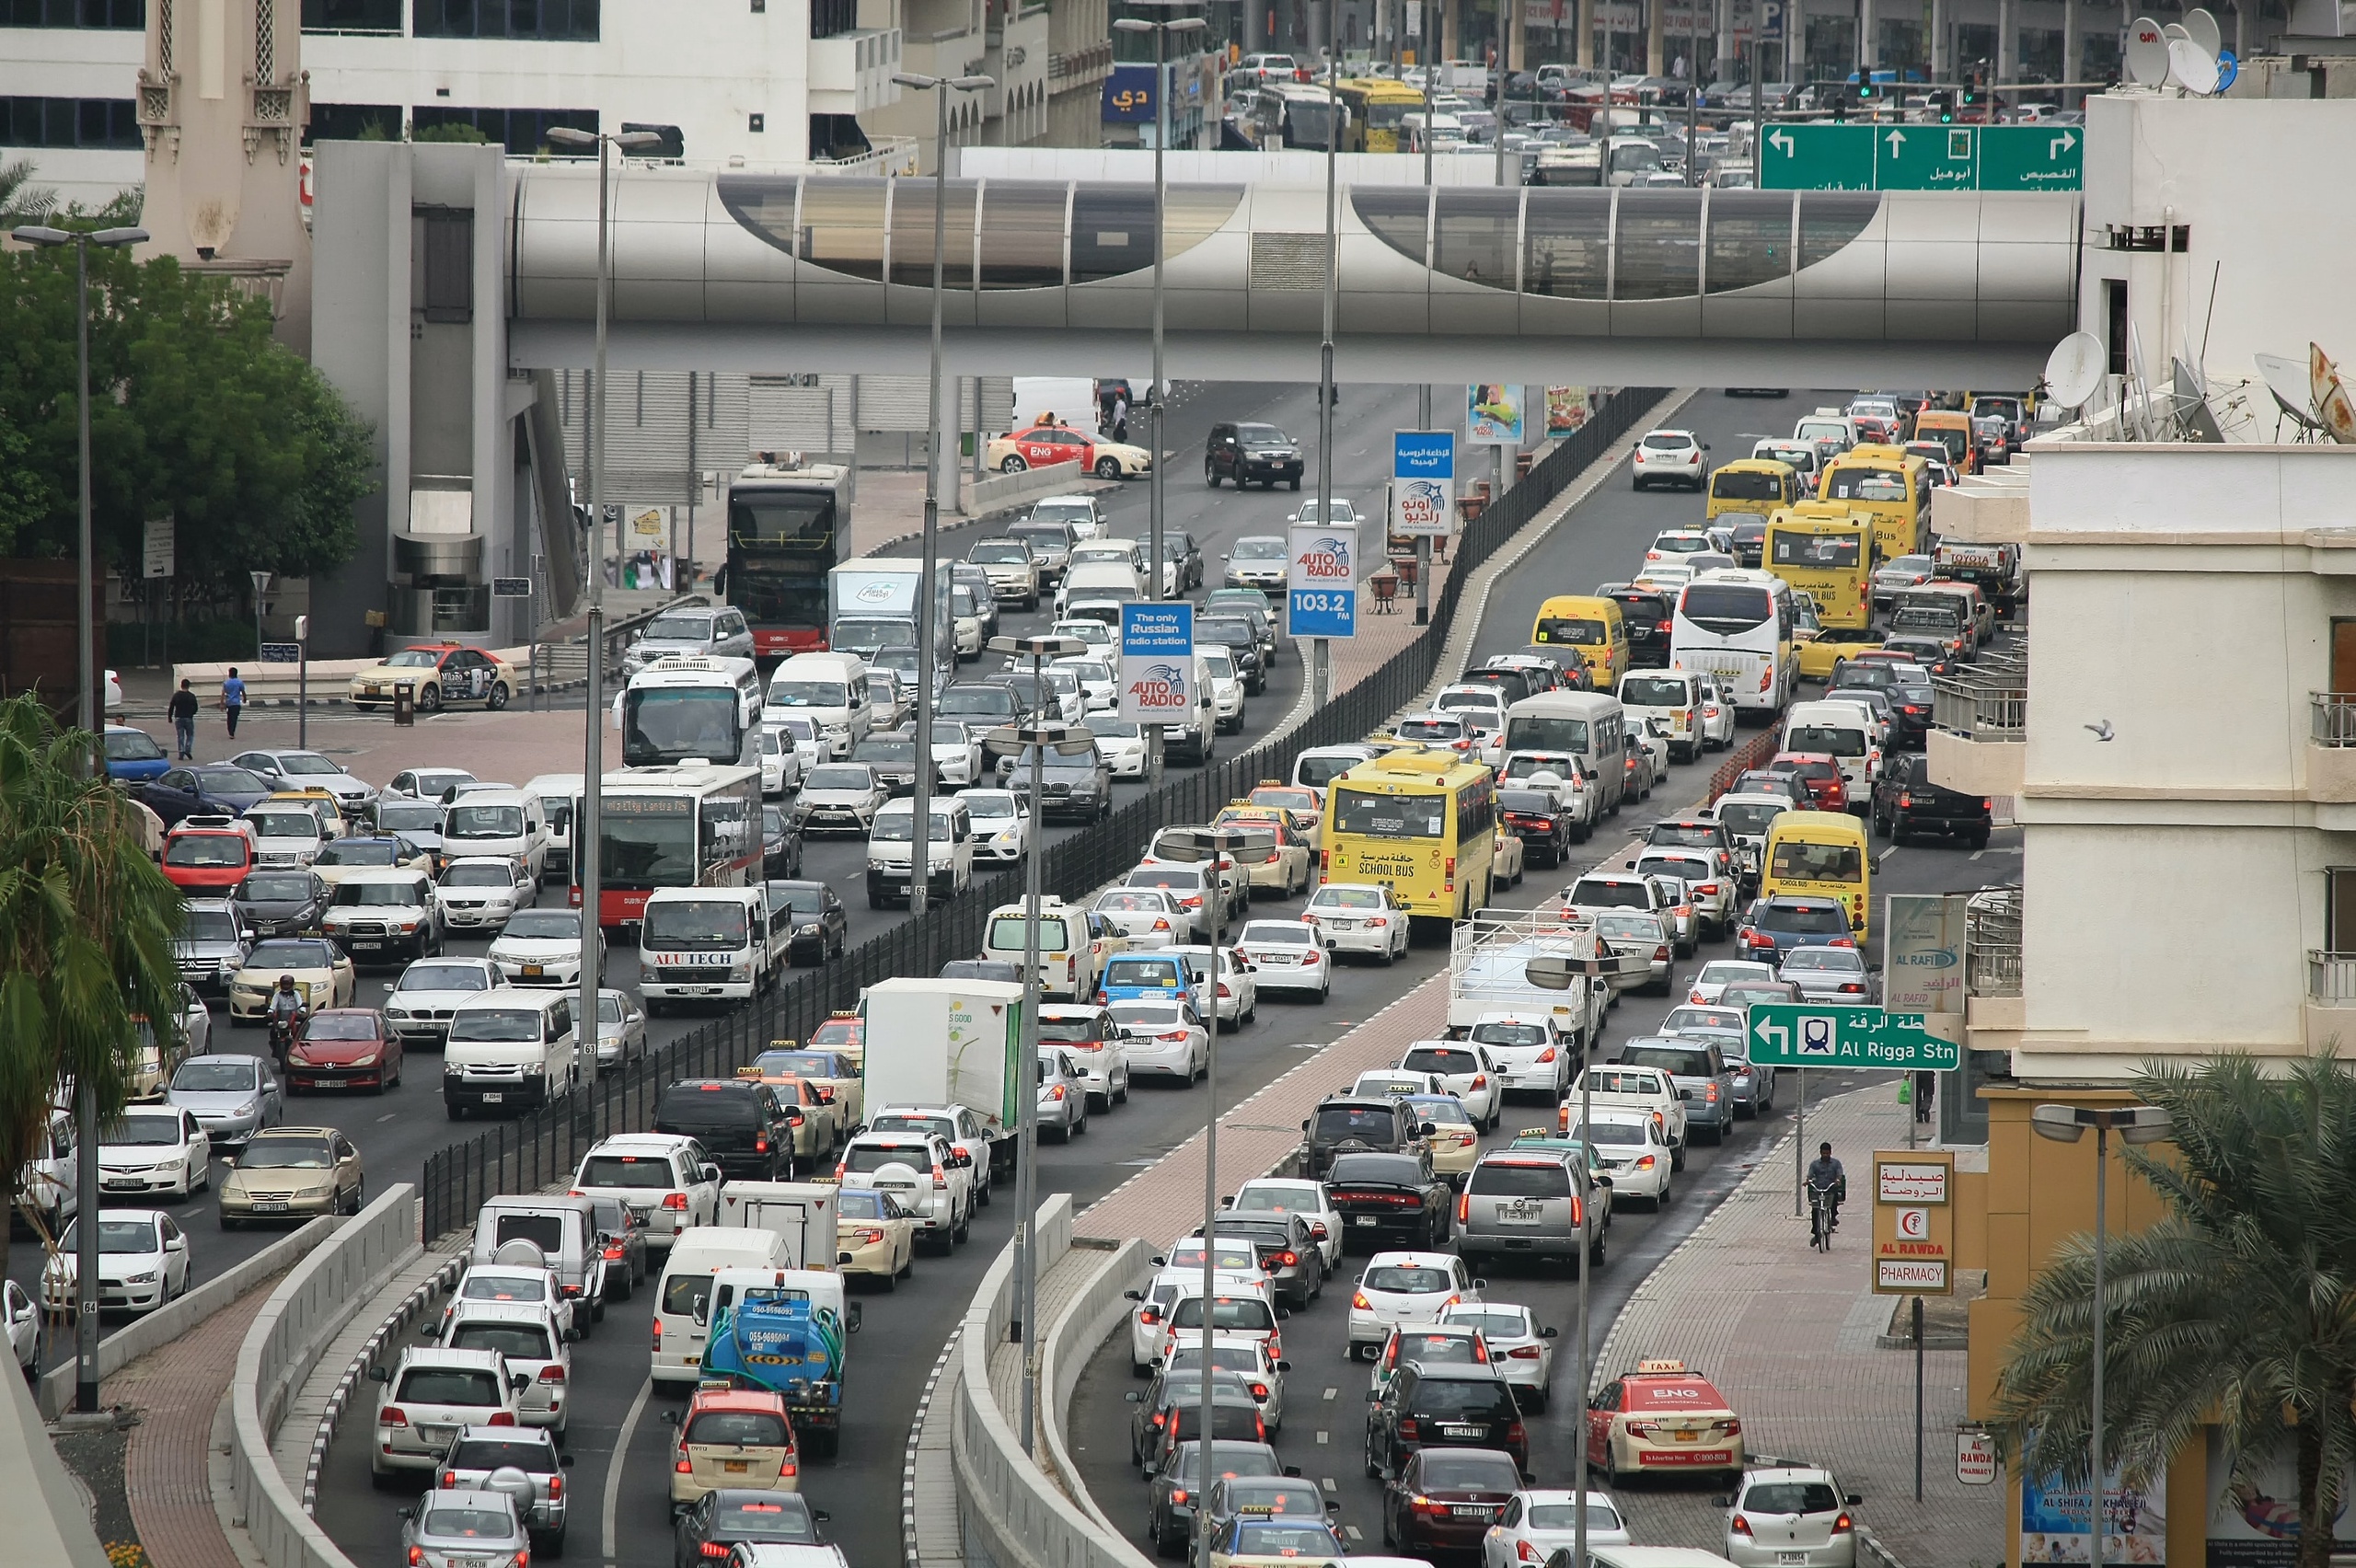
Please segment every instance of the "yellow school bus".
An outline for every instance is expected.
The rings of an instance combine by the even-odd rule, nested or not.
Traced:
[[[1340,81],[1336,88],[1350,110],[1350,121],[1344,133],[1343,150],[1351,152],[1394,153],[1403,150],[1401,130],[1405,114],[1421,111],[1423,99],[1420,90],[1395,80],[1385,78],[1356,78]]]
[[[1847,813],[1810,811],[1790,811],[1778,813],[1770,823],[1761,864],[1760,894],[1805,895],[1836,899],[1847,909],[1855,941],[1862,946],[1869,940],[1871,857],[1863,819]]]
[[[1533,623],[1530,645],[1558,655],[1565,652],[1585,662],[1595,690],[1612,692],[1632,663],[1632,649],[1621,605],[1611,598],[1588,595],[1557,595],[1542,601]]]
[[[1874,517],[1876,547],[1883,561],[1926,549],[1929,488],[1925,460],[1896,447],[1870,444],[1851,449],[1829,464],[1820,482],[1818,499],[1869,513]]]
[[[1447,752],[1395,752],[1352,767],[1327,786],[1320,861],[1320,883],[1385,883],[1398,902],[1417,916],[1458,921],[1488,903],[1496,828],[1496,789],[1491,769]]]
[[[1810,598],[1822,630],[1863,630],[1870,625],[1872,554],[1875,521],[1842,503],[1804,502],[1772,513],[1764,537],[1762,559],[1765,569]]]
[[[1800,481],[1791,465],[1770,459],[1740,459],[1726,463],[1712,472],[1704,520],[1707,525],[1727,513],[1745,513],[1766,518],[1780,507],[1789,506],[1800,499]]]

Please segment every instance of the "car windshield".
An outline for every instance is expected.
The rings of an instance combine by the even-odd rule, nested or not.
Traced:
[[[228,910],[184,909],[178,940],[183,942],[234,942],[239,934],[237,917]],[[252,886],[252,879],[248,879],[248,887]]]
[[[829,1053],[801,1051],[773,1051],[761,1053],[753,1063],[766,1075],[791,1076],[827,1079],[849,1076],[841,1071],[837,1059]]]
[[[508,888],[515,885],[514,873],[503,864],[488,862],[456,864],[450,867],[443,876],[441,885],[445,887]]]
[[[1028,565],[1031,560],[1027,548],[1019,541],[1011,540],[999,542],[982,542],[969,548],[967,559],[978,564],[1007,564]]]
[[[319,836],[319,823],[306,812],[271,812],[260,813],[248,813],[247,821],[259,837],[316,838]]]
[[[1709,1054],[1704,1048],[1673,1046],[1659,1043],[1636,1043],[1623,1047],[1617,1059],[1624,1065],[1657,1068],[1682,1077],[1708,1077],[1711,1070]]]
[[[176,1147],[181,1140],[181,1126],[179,1113],[141,1112],[132,1109],[106,1128],[101,1140],[105,1147]]]
[[[1516,1491],[1522,1485],[1519,1471],[1511,1458],[1499,1453],[1451,1452],[1436,1448],[1422,1453],[1421,1480],[1423,1486],[1433,1489]],[[1461,1387],[1453,1379],[1426,1380],[1418,1390],[1415,1404],[1419,1410],[1450,1396],[1433,1393],[1435,1381],[1451,1389]],[[1468,1396],[1464,1406],[1467,1413],[1479,1413],[1488,1394]],[[1460,1385],[1467,1390],[1491,1389],[1487,1382]]]
[[[510,1466],[537,1475],[551,1472],[558,1468],[553,1448],[545,1441],[470,1438],[458,1441],[447,1459],[447,1468],[468,1471],[484,1471]]]
[[[1474,1074],[1480,1070],[1479,1058],[1471,1050],[1450,1046],[1419,1046],[1409,1051],[1398,1065],[1405,1070],[1429,1072],[1445,1076]]]
[[[523,806],[513,804],[461,804],[450,807],[443,831],[447,837],[464,839],[502,839],[522,837],[525,832],[525,815]]]
[[[1261,1212],[1280,1214],[1322,1212],[1322,1206],[1319,1194],[1310,1189],[1255,1184],[1247,1186],[1236,1196],[1233,1210],[1239,1213]]]
[[[110,761],[143,761],[163,759],[167,755],[153,738],[141,730],[109,730],[104,738],[105,755]]]
[[[842,1163],[846,1172],[855,1174],[872,1174],[890,1165],[897,1164],[919,1170],[929,1168],[931,1162],[930,1147],[921,1143],[895,1144],[860,1144],[851,1145],[843,1155]]]
[[[1253,1297],[1217,1297],[1211,1315],[1211,1329],[1250,1332],[1271,1332],[1277,1327],[1272,1308],[1266,1300]],[[1203,1297],[1195,1296],[1179,1299],[1169,1319],[1173,1329],[1201,1328],[1203,1324]]]
[[[372,1014],[356,1012],[330,1011],[316,1015],[304,1029],[305,1038],[309,1041],[375,1041],[382,1034]]]
[[[1242,1271],[1255,1269],[1258,1265],[1257,1251],[1248,1240],[1233,1241],[1224,1237],[1217,1239],[1213,1250],[1212,1265],[1215,1270]],[[1199,1269],[1203,1262],[1204,1248],[1200,1237],[1183,1239],[1170,1251],[1168,1267],[1175,1269]],[[1245,1359],[1237,1362],[1216,1357],[1213,1365],[1222,1366],[1246,1366],[1254,1365],[1247,1351]]]
[[[830,791],[835,790],[867,792],[874,787],[872,775],[864,765],[853,766],[822,766],[812,769],[805,781],[804,790]]]
[[[314,894],[311,880],[308,876],[279,873],[251,875],[238,887],[236,897],[248,903],[306,902]],[[226,915],[216,915],[207,918],[227,920]]]
[[[485,969],[474,963],[423,962],[410,964],[403,973],[394,987],[395,992],[440,991],[473,992],[491,989],[491,982]]]
[[[1485,1160],[1476,1166],[1469,1180],[1467,1191],[1477,1194],[1507,1197],[1561,1198],[1571,1195],[1572,1188],[1568,1168],[1552,1159],[1516,1159]]]
[[[238,1169],[326,1169],[333,1163],[329,1140],[320,1137],[272,1136],[265,1135],[253,1140],[237,1160]]]
[[[526,1323],[479,1321],[459,1323],[450,1331],[445,1347],[455,1350],[494,1351],[513,1360],[539,1361],[552,1359],[547,1332],[542,1326]]]
[[[1739,1506],[1746,1513],[1770,1515],[1797,1515],[1832,1512],[1839,1507],[1839,1499],[1832,1487],[1826,1482],[1754,1482],[1742,1496]]]
[[[670,614],[657,617],[647,624],[641,636],[647,640],[704,643],[712,640],[712,617],[707,617]]]
[[[1272,536],[1251,536],[1236,540],[1230,558],[1236,560],[1283,560],[1288,552],[1286,540]]]
[[[396,865],[401,847],[392,839],[340,840],[323,846],[314,864],[354,868],[382,868]]]
[[[198,770],[196,775],[203,793],[222,796],[241,794],[264,795],[270,792],[270,786],[253,773],[242,768],[225,767],[215,767]]]
[[[798,1494],[782,1493],[771,1498],[756,1498],[731,1493],[714,1500],[710,1538],[715,1542],[733,1539],[811,1543],[818,1541],[814,1521],[807,1505]]]
[[[405,882],[345,882],[335,888],[331,903],[338,907],[413,907],[423,904],[423,893],[419,883]]]
[[[825,911],[827,889],[821,883],[772,884],[772,889],[782,893],[786,907],[798,914],[821,914]]]
[[[1548,1043],[1549,1032],[1544,1025],[1509,1020],[1494,1020],[1475,1023],[1469,1037],[1477,1043],[1511,1047],[1535,1047]]]
[[[1567,1503],[1532,1503],[1524,1516],[1526,1528],[1531,1531],[1574,1532],[1578,1521],[1578,1505]],[[1606,1504],[1589,1501],[1585,1505],[1586,1522],[1590,1534],[1622,1529],[1622,1521],[1615,1510]]]
[[[419,1526],[422,1537],[479,1539],[513,1544],[517,1533],[511,1516],[503,1511],[488,1508],[443,1505],[428,1511]],[[402,1397],[426,1402],[479,1404],[496,1404],[496,1399],[440,1399],[426,1391],[429,1378],[423,1374],[412,1374]]]
[[[281,972],[330,970],[336,965],[335,949],[327,942],[311,940],[266,940],[252,950],[247,963],[248,969]]]
[[[669,1159],[665,1157],[593,1154],[585,1159],[573,1184],[584,1188],[670,1190],[675,1186],[675,1173]]]
[[[582,935],[578,913],[571,910],[525,910],[518,913],[510,919],[504,933],[505,938],[537,940],[579,940]]]
[[[1863,958],[1855,950],[1816,946],[1805,946],[1796,949],[1784,959],[1783,967],[1785,971],[1800,970],[1855,974],[1865,969]]]
[[[733,951],[746,946],[748,924],[746,905],[733,900],[717,899],[652,900],[645,908],[640,945],[644,949],[672,951]]]
[[[1184,1024],[1178,1004],[1135,1001],[1123,1001],[1112,1004],[1108,1009],[1117,1024],[1128,1029],[1147,1032],[1183,1028]]]
[[[872,827],[870,837],[872,842],[910,842],[914,836],[914,816],[912,811],[889,812],[878,816]],[[953,821],[948,813],[930,813],[929,816],[929,842],[946,843],[953,840]]]
[[[194,1060],[183,1063],[176,1071],[169,1086],[172,1091],[200,1093],[248,1092],[257,1087],[258,1065],[249,1061]]]
[[[376,807],[374,819],[378,828],[398,832],[437,832],[441,830],[444,810],[440,805],[430,802],[414,803],[387,802]]]
[[[1856,844],[1827,845],[1785,838],[1775,845],[1769,870],[1770,876],[1805,881],[1856,882],[1861,879],[1863,849]]]
[[[766,700],[769,706],[788,708],[805,707],[834,708],[847,706],[847,687],[843,682],[817,679],[790,678],[780,676],[769,686]]]
[[[248,858],[248,847],[244,836],[235,833],[225,832],[174,836],[167,845],[163,861],[166,866],[193,868],[243,866]]]
[[[965,802],[970,816],[979,824],[986,823],[1011,822],[1019,815],[1015,798],[1011,793],[999,791],[968,791],[957,797]]]
[[[1390,1294],[1426,1295],[1452,1291],[1456,1286],[1449,1270],[1424,1265],[1393,1265],[1370,1267],[1362,1278],[1366,1288]]]
[[[1790,809],[1788,805],[1773,802],[1721,801],[1717,809],[1718,819],[1734,835],[1748,837],[1763,836],[1774,817]]]

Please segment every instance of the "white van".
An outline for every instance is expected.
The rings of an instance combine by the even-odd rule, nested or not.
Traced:
[[[1594,692],[1552,691],[1523,698],[1507,707],[1502,750],[1506,756],[1521,750],[1574,753],[1600,785],[1599,814],[1619,813],[1626,786],[1628,717],[1617,697]]]
[[[1181,753],[1191,765],[1207,766],[1215,753],[1218,724],[1208,661],[1198,653],[1190,660],[1194,698],[1192,718],[1184,722],[1166,722],[1163,727],[1165,758],[1173,760]]]
[[[1106,958],[1128,948],[1128,940],[1098,916],[1052,896],[1042,901],[1038,924],[1039,973],[1042,997],[1076,1002],[1092,994]],[[1020,974],[1025,949],[1026,910],[1022,904],[1006,904],[993,909],[985,926],[982,959],[1011,963]]]
[[[1869,813],[1871,788],[1878,770],[1880,756],[1871,719],[1860,706],[1836,699],[1793,703],[1787,710],[1781,750],[1831,755],[1842,770],[1851,811],[1860,816]]]
[[[585,779],[582,774],[551,773],[534,777],[524,785],[522,792],[537,799],[546,833],[546,847],[540,875],[544,882],[570,877],[572,862],[572,822],[575,804],[583,792]]]
[[[1116,559],[1088,559],[1070,567],[1056,592],[1056,615],[1061,618],[1069,605],[1088,600],[1112,598],[1126,602],[1141,602],[1148,597],[1143,581],[1135,568]]]
[[[914,831],[914,800],[905,797],[887,801],[875,814],[869,832],[866,882],[870,908],[910,899]],[[973,820],[966,803],[956,796],[935,796],[930,804],[931,824],[926,855],[930,897],[939,898],[961,896],[972,883],[975,850]]]
[[[669,1005],[686,1001],[744,1000],[768,988],[787,958],[791,932],[790,913],[781,909],[774,922],[762,884],[657,888],[649,894],[639,932],[641,997],[650,1016],[659,1016]]]
[[[502,790],[469,792],[445,808],[443,832],[445,858],[491,857],[521,861],[537,881],[545,878],[549,845],[545,809],[538,795],[525,790]]]
[[[1305,749],[1296,756],[1290,780],[1295,787],[1323,790],[1344,772],[1380,755],[1376,747],[1355,743]]]
[[[1672,761],[1689,762],[1702,750],[1702,705],[1703,698],[1702,678],[1693,672],[1674,668],[1632,670],[1622,675],[1616,698],[1634,722],[1655,717],[1661,721]]]
[[[845,758],[872,728],[872,702],[865,662],[855,655],[832,651],[794,654],[780,663],[771,676],[761,715],[763,722],[776,723],[791,715],[814,719],[835,758]]]
[[[444,1048],[444,1096],[447,1116],[456,1121],[472,1110],[533,1108],[568,1092],[580,1078],[572,991],[537,987],[502,986],[467,997],[454,1008]]]
[[[737,1227],[698,1226],[680,1231],[674,1239],[662,1274],[653,1316],[651,1377],[656,1382],[696,1382],[701,1376],[700,1361],[708,1329],[714,1276],[727,1269],[775,1269],[789,1266],[783,1239],[768,1229]]]

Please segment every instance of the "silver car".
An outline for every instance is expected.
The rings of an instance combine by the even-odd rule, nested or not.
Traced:
[[[1539,1325],[1531,1309],[1524,1305],[1497,1301],[1461,1304],[1445,1309],[1438,1320],[1441,1327],[1462,1327],[1479,1330],[1489,1349],[1492,1364],[1513,1388],[1525,1408],[1544,1411],[1550,1402],[1556,1328]]]
[[[572,1465],[572,1455],[558,1453],[554,1435],[543,1427],[479,1425],[461,1428],[436,1475],[442,1488],[467,1491],[495,1491],[510,1496],[518,1505],[535,1544],[553,1556],[562,1554],[568,1507],[560,1470]],[[519,1474],[527,1485],[515,1484]]]
[[[1087,1130],[1088,1101],[1086,1074],[1065,1051],[1050,1047],[1043,1047],[1037,1055],[1037,1121],[1040,1133],[1062,1143]]]
[[[242,1054],[219,1054],[186,1057],[176,1070],[165,1091],[165,1103],[192,1113],[216,1148],[243,1145],[263,1128],[280,1124],[283,1118],[283,1090],[265,1060]]]
[[[1677,882],[1684,890],[1680,902],[1690,908],[1697,938],[1706,940],[1721,940],[1732,929],[1737,905],[1736,888],[1733,877],[1720,873],[1710,851],[1666,848],[1646,850],[1632,865],[1639,874]]]
[[[647,1048],[647,1027],[645,1014],[629,993],[618,989],[604,988],[598,992],[598,1029],[595,1051],[597,1071],[601,1073],[621,1066],[644,1055]]]
[[[1623,909],[1602,909],[1594,915],[1592,924],[1596,939],[1618,954],[1642,957],[1649,949],[1650,956],[1646,961],[1647,985],[1657,994],[1669,994],[1673,980],[1673,939],[1667,915]]]
[[[1463,1193],[1456,1244],[1459,1254],[1469,1262],[1484,1257],[1508,1256],[1602,1262],[1605,1245],[1600,1205],[1592,1201],[1584,1171],[1566,1156],[1549,1150],[1529,1148],[1498,1150],[1484,1157],[1469,1175]]]
[[[1807,946],[1794,948],[1784,956],[1777,978],[1798,986],[1804,1002],[1866,1006],[1874,1005],[1879,989],[1862,952],[1853,947]]]
[[[512,1493],[485,1487],[437,1489],[427,1492],[416,1505],[401,1509],[403,1556],[411,1568],[480,1568],[486,1564],[528,1560],[531,1541]]]
[[[1734,1108],[1737,1115],[1753,1117],[1773,1108],[1777,1068],[1754,1065],[1749,1060],[1746,1020],[1743,1008],[1689,1004],[1672,1009],[1658,1027],[1661,1035],[1715,1043],[1733,1078]]]
[[[742,611],[728,605],[707,606],[684,606],[665,611],[650,621],[624,654],[625,673],[632,675],[658,658],[670,655],[702,655],[754,659],[754,640]]]

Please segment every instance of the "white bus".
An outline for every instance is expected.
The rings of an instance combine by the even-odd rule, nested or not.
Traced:
[[[1670,664],[1711,675],[1738,712],[1775,715],[1788,704],[1797,672],[1795,605],[1790,586],[1773,574],[1757,570],[1720,569],[1702,573],[1683,586],[1677,597],[1671,628]]]
[[[753,734],[763,707],[763,686],[754,660],[732,656],[665,655],[642,667],[614,699],[614,719],[622,738],[622,762],[626,767],[758,763]]]

